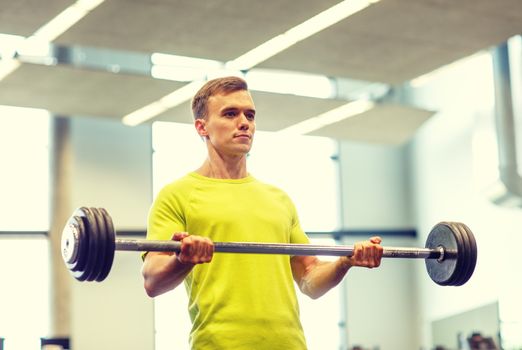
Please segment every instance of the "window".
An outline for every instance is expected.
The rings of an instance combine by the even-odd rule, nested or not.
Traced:
[[[293,200],[297,208],[303,229],[307,231],[330,231],[338,228],[338,183],[335,159],[336,145],[331,139],[312,137],[284,137],[276,133],[256,132],[254,146],[249,157],[249,170],[254,176],[262,181],[273,184],[285,190]],[[196,133],[192,125],[158,122],[153,124],[153,185],[155,195],[166,184],[198,168],[206,158],[206,146]],[[303,325],[310,350],[339,349],[339,288],[336,288],[318,300],[312,300],[298,292]],[[155,299],[156,350],[173,349],[188,349],[188,336],[190,329],[190,322],[186,308],[188,300],[182,287]],[[314,243],[325,244],[334,244],[333,238],[313,238]]]
[[[0,336],[5,338],[5,348],[10,349],[35,349],[40,347],[40,338],[47,335],[50,327],[49,288],[49,250],[47,237],[43,235],[17,234],[16,231],[30,231],[47,232],[49,227],[49,115],[45,111],[14,107],[0,106],[0,233],[0,271],[2,282],[0,305],[1,314],[0,321]]]
[[[0,237],[0,261],[2,281],[0,304],[1,315],[0,322],[1,337],[5,337],[5,349],[40,349],[40,338],[48,334],[50,322],[49,317],[50,313],[49,302],[49,251],[47,237],[42,235],[38,237],[28,235],[22,238],[16,238],[5,235]]]
[[[47,231],[49,226],[49,117],[47,112],[40,110],[0,106],[0,213],[0,231]]]

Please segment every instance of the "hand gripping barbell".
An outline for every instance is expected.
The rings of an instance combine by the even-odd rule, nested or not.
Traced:
[[[160,241],[146,240],[132,240],[116,239],[113,223],[111,218],[104,208],[89,208],[83,207],[76,210],[69,219],[62,233],[61,247],[63,260],[73,276],[80,281],[102,281],[108,276],[113,263],[115,250],[130,251],[159,251],[180,252],[181,242],[165,240]],[[383,257],[390,258],[424,258],[428,274],[435,283],[444,286],[459,286],[467,282],[472,275],[476,264],[477,254],[477,248],[475,239],[469,228],[465,224],[454,222],[441,222],[434,226],[427,238],[425,248],[383,247]],[[239,253],[301,255],[351,256],[354,250],[354,246],[330,246],[305,244],[214,242],[214,251],[218,253]]]

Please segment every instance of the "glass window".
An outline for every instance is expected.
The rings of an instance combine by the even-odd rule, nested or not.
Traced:
[[[16,231],[48,231],[49,223],[49,115],[46,111],[24,108],[0,106],[0,232],[11,232],[0,236],[0,275],[2,279],[0,306],[0,336],[5,338],[5,349],[40,349],[40,337],[48,335],[50,326],[49,285],[50,276],[49,267],[49,250],[47,236],[15,235]]]
[[[5,338],[5,349],[40,349],[40,338],[48,335],[50,326],[49,286],[50,277],[48,240],[46,236],[28,236],[21,238],[16,238],[5,235],[0,237],[0,275],[2,279],[0,305],[1,314],[0,321],[0,336]]]
[[[298,136],[292,137],[266,132],[256,132],[256,137],[248,162],[248,170],[259,180],[278,186],[287,192],[293,200],[297,208],[303,229],[307,231],[334,231],[339,225],[337,164],[334,158],[336,154],[336,145],[334,141],[325,138]],[[153,185],[155,194],[166,184],[198,168],[206,158],[206,146],[197,134],[192,125],[188,124],[158,122],[153,124]],[[339,287],[317,300],[312,300],[298,292],[303,325],[310,350],[339,349]],[[190,329],[190,322],[187,311],[187,299],[184,288],[182,287],[155,299],[156,350],[176,349],[180,350],[188,349],[188,336]],[[314,243],[327,244],[335,244],[332,238],[313,239]]]
[[[0,231],[47,231],[49,226],[49,116],[46,111],[24,108],[0,106],[0,197]]]

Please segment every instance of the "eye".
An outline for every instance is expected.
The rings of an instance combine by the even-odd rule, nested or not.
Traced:
[[[235,117],[237,115],[236,111],[232,110],[228,110],[223,113],[223,115],[226,117]]]
[[[248,113],[245,113],[246,118],[251,121],[255,120],[255,113],[251,112],[246,112]]]

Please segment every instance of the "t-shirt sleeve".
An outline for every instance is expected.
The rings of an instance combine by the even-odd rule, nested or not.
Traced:
[[[291,210],[292,216],[292,225],[290,235],[290,243],[301,244],[306,244],[310,243],[309,237],[306,234],[301,227],[298,215],[295,206],[291,200],[290,201]]]
[[[186,222],[182,203],[174,188],[170,184],[161,190],[154,201],[149,211],[147,226],[147,240],[170,240],[175,232],[186,232]],[[147,253],[148,252],[142,252],[142,260]]]
[[[156,240],[170,240],[174,232],[184,232],[186,228],[185,216],[182,204],[178,195],[177,197],[175,191],[171,186],[166,186],[161,190],[150,209],[148,218],[147,231],[147,239]]]

